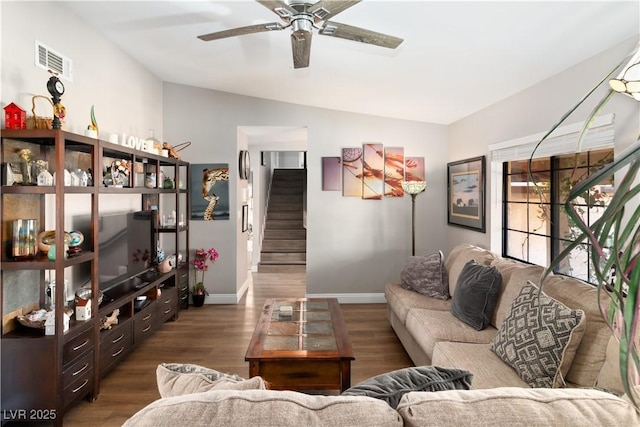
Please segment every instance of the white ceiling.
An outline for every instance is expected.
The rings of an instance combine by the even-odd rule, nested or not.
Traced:
[[[309,68],[293,69],[289,29],[205,42],[195,38],[202,34],[254,24],[279,21],[278,16],[256,2],[248,0],[217,1],[78,1],[64,2],[69,8],[164,81],[172,82],[262,98],[331,109],[443,124],[449,124],[554,75],[639,33],[639,1],[534,1],[530,2],[514,1],[392,1],[366,0],[340,13],[331,20],[401,37],[405,41],[395,50],[314,34]]]

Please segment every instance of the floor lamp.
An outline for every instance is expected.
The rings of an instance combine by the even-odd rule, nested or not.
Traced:
[[[417,195],[422,192],[426,189],[426,181],[402,181],[402,187],[405,193],[410,194],[412,201],[412,256],[415,256],[415,200]]]

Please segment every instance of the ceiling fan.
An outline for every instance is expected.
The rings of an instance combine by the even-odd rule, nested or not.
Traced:
[[[318,29],[318,34],[346,39],[379,46],[394,49],[402,43],[403,39],[361,28],[331,21],[329,19],[350,7],[360,2],[362,0],[321,0],[317,1],[309,0],[255,0],[260,4],[269,9],[279,16],[283,22],[274,22],[241,27],[198,36],[202,41],[209,41],[241,35],[270,31],[277,31],[292,27],[291,38],[294,68],[304,68],[309,66],[310,50],[313,28]]]

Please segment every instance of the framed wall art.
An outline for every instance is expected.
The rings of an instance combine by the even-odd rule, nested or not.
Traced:
[[[448,224],[467,228],[482,232],[486,232],[485,225],[485,155],[464,160],[448,163],[447,168],[448,177],[447,184],[448,190],[447,194],[448,198]]]
[[[247,231],[248,231],[248,205],[243,205],[242,208],[242,231],[243,233]]]
[[[191,206],[191,220],[203,220],[207,221],[218,220],[229,220],[229,164],[191,164],[190,198]]]

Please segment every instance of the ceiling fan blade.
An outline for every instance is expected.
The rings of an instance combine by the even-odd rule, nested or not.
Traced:
[[[304,68],[309,66],[310,52],[312,36],[312,33],[309,32],[305,37],[298,37],[294,34],[291,35],[292,48],[294,68]]]
[[[319,30],[319,34],[346,39],[393,49],[397,48],[404,40],[400,38],[361,28],[335,22],[326,22],[324,26]]]
[[[311,6],[308,12],[312,14],[317,21],[322,21],[327,20],[362,1],[363,0],[321,0]]]
[[[210,41],[230,37],[248,34],[270,31],[281,30],[287,27],[279,23],[275,22],[273,23],[259,24],[231,29],[198,36],[198,38],[204,41]]]
[[[279,0],[255,0],[260,4],[278,15],[282,18],[286,20],[297,13],[296,10],[283,1]]]

